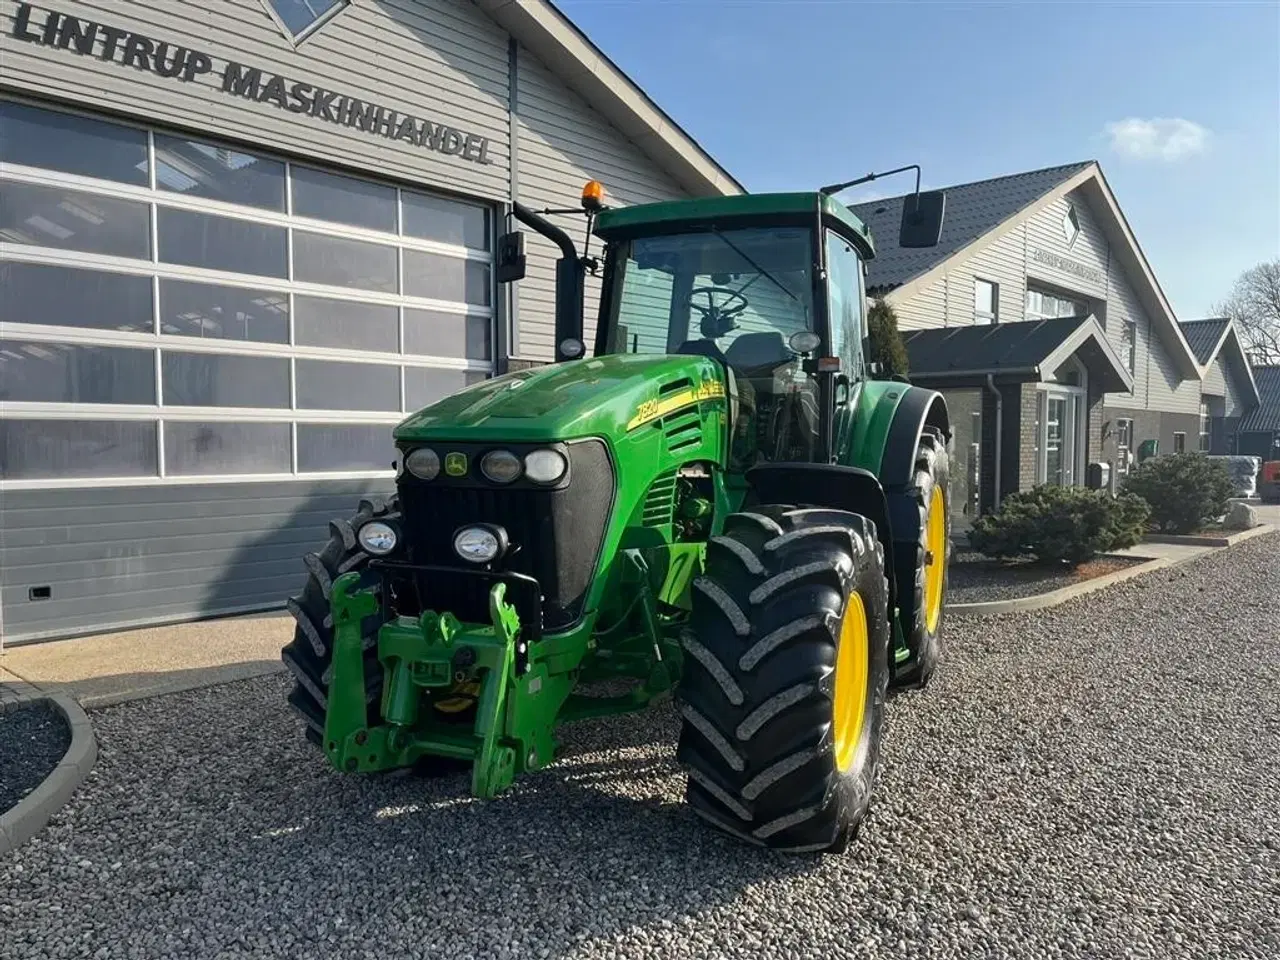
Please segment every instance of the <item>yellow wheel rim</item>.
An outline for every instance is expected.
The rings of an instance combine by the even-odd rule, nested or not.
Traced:
[[[942,490],[935,486],[931,496],[928,513],[926,531],[925,603],[925,619],[927,631],[932,634],[937,628],[941,618],[947,543],[945,501]]]
[[[842,619],[837,656],[834,697],[834,733],[836,766],[842,772],[849,770],[853,764],[860,741],[866,708],[868,677],[869,646],[866,611],[861,596],[855,592],[850,594]]]

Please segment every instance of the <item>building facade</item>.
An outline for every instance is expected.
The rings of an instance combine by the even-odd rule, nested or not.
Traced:
[[[909,348],[912,381],[944,390],[956,421],[957,509],[970,518],[993,508],[1006,493],[1044,483],[1082,485],[1100,477],[1094,464],[1107,464],[1110,480],[1124,477],[1145,441],[1156,441],[1161,452],[1195,448],[1199,441],[1203,369],[1192,351],[1096,162],[1084,162],[947,188],[947,209],[941,244],[934,250],[897,249],[893,225],[900,216],[902,197],[873,201],[852,208],[871,226],[881,248],[868,270],[868,292],[894,307]]]
[[[493,251],[514,200],[535,208],[573,206],[586,179],[600,179],[618,205],[743,190],[549,3],[496,0],[171,0],[0,2],[0,638],[12,643],[114,628],[276,607],[297,587],[301,556],[324,538],[328,520],[351,513],[360,496],[392,489],[391,427],[410,410],[516,364],[552,357],[555,247],[530,235],[527,278],[502,288],[493,282]],[[589,317],[599,290],[588,289]]]
[[[1234,324],[1227,317],[1183,322],[1182,327],[1188,342],[1205,372],[1201,385],[1201,403],[1199,437],[1195,449],[1213,455],[1240,455],[1240,424],[1260,403],[1259,389],[1247,356]]]

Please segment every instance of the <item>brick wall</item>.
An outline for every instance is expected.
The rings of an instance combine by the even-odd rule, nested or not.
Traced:
[[[1038,403],[1038,392],[1034,383],[1021,384],[1019,403],[1020,417],[1018,437],[1017,475],[1016,486],[1007,488],[1007,492],[1015,489],[1023,490],[1032,488],[1035,484],[1039,451],[1037,423]]]

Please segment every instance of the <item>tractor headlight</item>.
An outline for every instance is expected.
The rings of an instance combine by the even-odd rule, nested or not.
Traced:
[[[440,472],[441,462],[437,452],[424,446],[411,451],[404,459],[404,466],[410,473],[419,479],[426,480],[433,480]]]
[[[399,540],[395,528],[388,524],[380,521],[371,521],[361,526],[356,537],[360,545],[367,553],[377,556],[387,555],[394,550]]]
[[[540,484],[551,484],[560,480],[564,475],[567,469],[567,463],[563,455],[556,450],[548,449],[538,449],[526,455],[524,462],[524,472],[529,479]]]
[[[507,539],[505,531],[501,527],[483,525],[464,527],[455,534],[453,542],[455,552],[461,559],[473,563],[489,563],[498,558],[506,549]]]
[[[510,483],[519,477],[522,469],[521,462],[516,455],[506,450],[496,450],[485,454],[480,463],[480,468],[483,475],[491,481],[502,484]]]

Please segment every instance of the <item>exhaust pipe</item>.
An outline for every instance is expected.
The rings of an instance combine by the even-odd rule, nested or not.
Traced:
[[[555,362],[579,359],[586,354],[583,340],[583,315],[585,304],[585,266],[568,233],[528,207],[515,201],[512,210],[514,217],[556,244],[562,254],[556,265],[555,320]]]

